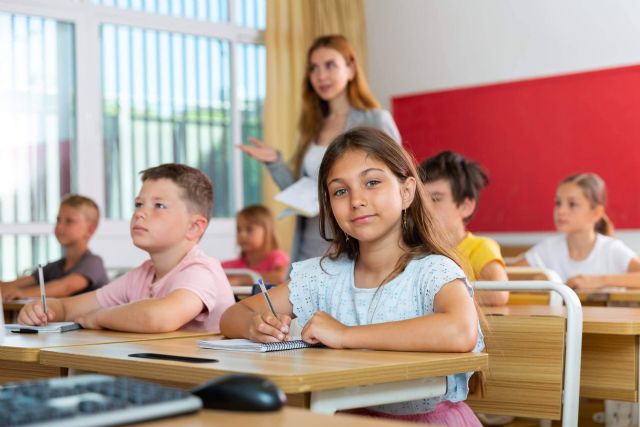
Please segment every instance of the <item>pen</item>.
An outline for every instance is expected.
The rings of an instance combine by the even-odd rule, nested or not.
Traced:
[[[272,313],[276,318],[277,319],[279,319],[278,315],[277,315],[268,293],[264,283],[262,279],[258,279],[258,284],[265,299]]]
[[[19,329],[10,331],[13,333],[28,334],[37,334],[38,332],[37,330],[31,329],[27,329],[21,328]]]
[[[48,313],[45,290],[45,283],[44,281],[42,265],[38,263],[38,271],[39,281],[40,295],[41,301],[43,308],[45,314],[49,314]]]

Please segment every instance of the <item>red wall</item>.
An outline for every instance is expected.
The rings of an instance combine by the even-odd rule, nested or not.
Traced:
[[[608,213],[617,228],[640,228],[640,84],[640,66],[620,68],[531,80],[393,98],[393,112],[405,145],[420,161],[442,150],[453,150],[480,162],[488,172],[491,183],[483,193],[479,211],[471,224],[471,229],[485,231],[530,231],[553,230],[552,212],[556,184],[566,175],[588,171],[597,173],[607,182],[609,193]]]

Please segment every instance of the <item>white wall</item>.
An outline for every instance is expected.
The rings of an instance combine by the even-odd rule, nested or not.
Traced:
[[[515,80],[640,63],[640,2],[633,0],[535,0],[531,1],[507,0],[365,0],[365,6],[368,46],[368,78],[374,92],[380,101],[388,108],[391,96]]]
[[[373,91],[385,108],[389,108],[392,96],[549,76],[619,66],[640,64],[640,0],[530,0],[365,0],[365,6],[368,46],[368,78]],[[491,235],[503,244],[532,244],[549,234],[543,233],[496,233]],[[627,230],[616,234],[640,254],[640,231]]]

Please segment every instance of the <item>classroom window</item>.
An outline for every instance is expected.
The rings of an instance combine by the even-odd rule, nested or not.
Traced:
[[[235,0],[236,14],[236,23],[242,26],[264,30],[266,27],[266,0]]]
[[[107,214],[109,218],[126,219],[133,213],[133,201],[141,185],[139,171],[163,163],[174,162],[185,163],[200,169],[211,178],[214,184],[214,217],[230,217],[234,211],[234,197],[232,177],[233,144],[231,138],[230,71],[229,42],[209,38],[110,25],[103,25],[102,30],[103,112],[107,197]]]
[[[229,18],[228,4],[226,0],[93,0],[96,4],[152,13],[177,17],[201,20],[212,22],[227,22]]]
[[[18,235],[6,235],[0,236],[0,280],[5,281],[13,280],[17,277],[24,274],[28,274],[40,263],[44,263],[48,260],[53,260],[61,258],[61,248],[55,237],[52,234],[46,235],[16,234]]]
[[[0,224],[26,224],[38,222],[54,222],[61,196],[73,190],[74,163],[73,152],[76,142],[76,132],[74,46],[74,25],[53,19],[0,12],[0,127],[3,133],[0,149]],[[0,238],[0,277],[5,280],[15,278],[17,272],[61,253],[55,238],[23,234],[15,234],[4,232]]]
[[[247,44],[239,44],[238,49],[238,96],[242,127],[242,141],[246,141],[251,137],[263,139],[263,109],[266,90],[266,77],[263,71],[266,67],[266,50],[263,45]],[[244,205],[260,203],[262,198],[261,185],[263,168],[261,163],[248,156],[243,156]]]
[[[133,267],[133,261],[113,248],[131,244],[127,225],[140,184],[139,171],[166,162],[183,162],[203,170],[214,182],[216,200],[210,232],[225,239],[234,238],[232,228],[217,229],[215,222],[226,224],[243,205],[262,202],[262,166],[233,147],[253,136],[261,138],[266,68],[265,49],[262,45],[266,0],[57,0],[53,2],[25,0],[5,3],[0,14],[0,127],[4,131],[0,151],[0,278],[18,276],[25,268],[60,257],[60,248],[51,234],[61,196],[72,191],[95,199],[105,217],[91,242],[99,254],[106,249],[106,267]]]

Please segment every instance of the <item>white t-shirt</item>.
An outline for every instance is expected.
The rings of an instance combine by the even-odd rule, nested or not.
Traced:
[[[533,267],[548,268],[558,273],[562,280],[566,282],[569,278],[579,275],[593,275],[622,274],[627,272],[630,261],[637,256],[634,252],[621,241],[611,237],[597,234],[594,248],[586,259],[579,261],[575,261],[570,258],[565,235],[559,235],[544,240],[536,245],[526,252],[525,257],[528,264]]]

